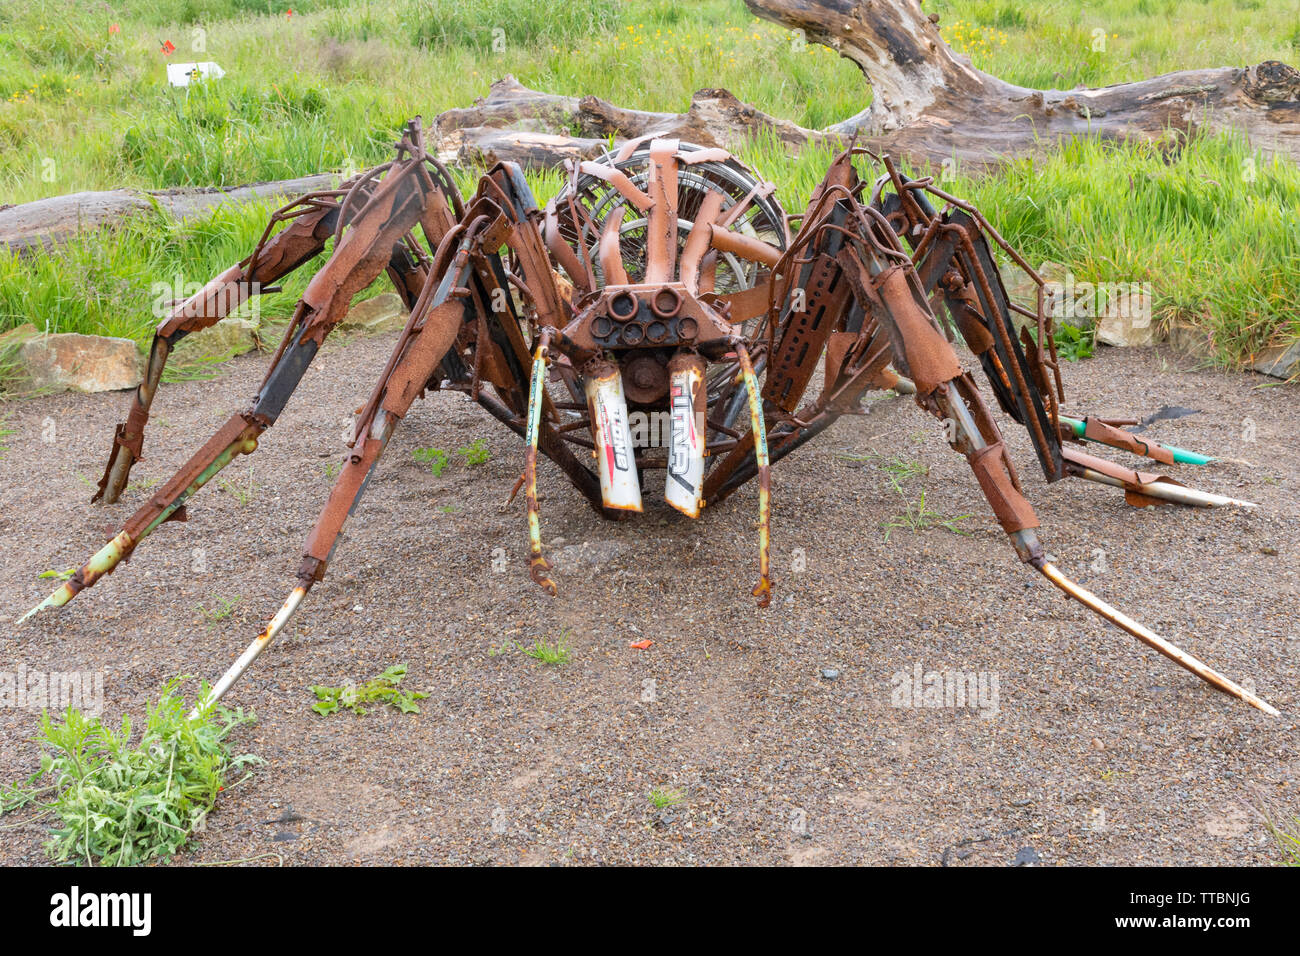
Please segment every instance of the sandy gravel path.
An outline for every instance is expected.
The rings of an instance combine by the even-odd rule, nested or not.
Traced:
[[[939,427],[906,400],[880,399],[774,469],[776,599],[766,612],[753,607],[756,492],[751,486],[694,524],[656,501],[637,522],[601,523],[548,463],[542,467],[542,523],[561,593],[551,600],[528,580],[523,504],[501,505],[523,464],[521,443],[461,395],[438,395],[417,407],[398,433],[330,571],[288,631],[230,696],[261,718],[239,741],[269,761],[250,781],[223,794],[203,840],[182,861],[217,861],[278,852],[286,863],[841,863],[1006,864],[1265,863],[1277,855],[1251,805],[1299,814],[1300,609],[1300,391],[1251,376],[1185,369],[1167,352],[1103,350],[1094,360],[1066,366],[1069,409],[1116,415],[1179,406],[1199,413],[1154,423],[1147,434],[1170,443],[1254,462],[1177,470],[1192,485],[1260,502],[1258,512],[1128,508],[1113,490],[1073,481],[1046,487],[1021,429],[1008,438],[1062,570],[1281,708],[1274,720],[1221,695],[1073,604],[1017,562],[962,460],[944,445]],[[260,450],[194,499],[188,524],[167,524],[119,571],[35,627],[0,626],[0,670],[103,670],[106,719],[137,713],[172,674],[218,675],[287,594],[304,539],[330,486],[325,467],[340,454],[344,418],[363,400],[393,341],[388,337],[328,346]],[[135,486],[118,506],[88,504],[125,396],[55,396],[0,408],[14,434],[0,440],[0,620],[11,621],[50,589],[38,573],[78,563],[256,388],[266,359],[235,360],[217,381],[164,386]],[[431,692],[421,714],[313,715],[308,685],[366,679],[396,661],[410,662],[408,685]],[[996,709],[894,707],[895,675],[920,668],[997,679]],[[883,530],[905,505],[872,452],[929,466],[902,488],[969,532]],[[0,709],[0,780],[28,775],[36,760],[31,712]],[[415,447],[455,448],[483,437],[494,457],[476,468],[457,462],[436,478],[411,458]],[[549,668],[501,644],[565,638],[573,653],[569,664]],[[39,827],[6,831],[0,863],[41,862]],[[682,802],[660,813],[646,798],[653,787],[679,790]],[[214,624],[197,609],[238,598],[233,614]]]

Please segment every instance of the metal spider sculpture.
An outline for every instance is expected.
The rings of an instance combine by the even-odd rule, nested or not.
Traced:
[[[642,510],[642,495],[661,482],[667,503],[692,519],[757,476],[759,519],[758,604],[769,604],[769,468],[846,414],[854,414],[867,389],[903,390],[944,423],[945,437],[969,466],[1018,556],[1066,594],[1228,694],[1275,715],[1273,707],[1066,578],[1048,559],[1036,531],[1038,524],[988,406],[953,350],[956,332],[974,353],[1002,412],[1027,429],[1048,482],[1074,476],[1122,488],[1132,504],[1248,505],[1094,457],[1077,447],[1085,441],[1110,445],[1169,464],[1209,459],[1142,440],[1110,420],[1067,418],[1044,283],[974,208],[923,179],[909,181],[884,157],[876,181],[861,179],[854,163],[869,152],[852,147],[835,158],[801,216],[786,216],[766,183],[724,151],[657,137],[630,141],[598,160],[571,164],[568,183],[544,209],[537,207],[518,165],[502,162],[483,175],[473,198],[464,202],[446,169],[425,151],[418,118],[406,126],[393,159],[329,191],[308,194],[276,212],[252,254],[177,307],[157,328],[144,379],[117,434],[95,500],[117,501],[142,450],[144,430],[168,354],[182,337],[212,324],[333,244],[331,257],[309,282],[251,407],[234,415],[86,564],[31,612],[61,606],[111,572],[160,524],[183,516],[186,501],[237,456],[250,454],[281,413],[323,341],[344,317],[354,296],[387,272],[410,315],[371,395],[357,414],[348,455],[307,543],[292,593],[264,630],[208,692],[204,706],[220,698],[279,633],[328,566],[343,527],[400,420],[427,389],[461,390],[527,443],[524,474],[532,578],[554,594],[541,542],[536,485],[538,452],[551,459],[598,512],[616,520]],[[1010,302],[992,255],[991,240],[1039,286],[1036,310]],[[637,447],[631,417],[656,414],[670,419],[668,447]],[[820,392],[806,395],[820,367]],[[1013,313],[1026,318],[1016,336]]]

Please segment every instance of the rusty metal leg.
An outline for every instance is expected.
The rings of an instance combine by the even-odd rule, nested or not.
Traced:
[[[1063,447],[1061,453],[1066,475],[1122,489],[1128,502],[1139,507],[1167,502],[1195,507],[1229,507],[1256,508],[1256,503],[1190,488],[1164,475],[1133,470],[1071,447]],[[1179,460],[1179,455],[1196,455],[1170,446],[1160,446],[1153,442],[1140,442],[1145,451],[1118,440],[1098,441],[1161,461],[1166,461],[1165,452],[1171,460]],[[897,376],[898,380],[894,388],[899,394],[916,395],[915,383],[903,376]],[[1190,460],[1186,463],[1200,464],[1215,460],[1207,457],[1205,462]],[[1072,419],[1061,416],[1062,423],[1074,423]],[[1087,427],[1086,420],[1077,423]]]
[[[881,326],[890,334],[894,367],[909,378],[917,405],[944,421],[950,445],[966,457],[985,496],[1021,560],[1035,568],[1062,592],[1222,691],[1268,713],[1277,714],[1271,706],[1069,580],[1049,562],[1037,536],[1039,521],[1024,494],[1000,433],[972,378],[963,372],[953,349],[936,329],[923,296],[917,294],[919,281],[914,274],[890,267],[871,276],[870,283],[861,283],[865,295],[879,294]]]
[[[132,466],[143,457],[143,436],[152,402],[163,372],[172,344],[166,337],[155,334],[151,346],[144,379],[134,392],[126,421],[118,425],[115,431],[112,451],[92,502],[103,500],[107,504],[116,503],[127,484]]]
[[[918,396],[918,403],[951,423],[953,447],[966,455],[986,496],[1019,556],[1065,594],[1221,691],[1273,716],[1279,713],[1269,704],[1102,600],[1068,578],[1049,562],[1036,533],[1038,522],[1032,508],[1021,493],[995,425],[978,398],[973,382],[966,377],[962,380],[945,382],[927,396]]]
[[[185,336],[213,325],[255,296],[271,290],[269,286],[319,254],[334,231],[338,210],[335,193],[321,193],[302,198],[274,213],[270,225],[287,218],[290,224],[268,241],[263,242],[247,259],[227,270],[179,305],[159,324],[152,341],[144,379],[133,394],[126,421],[117,426],[109,459],[92,501],[117,502],[126,486],[132,466],[143,457],[143,440],[151,406],[171,351]]]
[[[544,330],[533,361],[527,416],[524,485],[527,512],[530,548],[529,558],[530,576],[544,590],[554,596],[557,592],[556,584],[549,576],[550,566],[542,552],[539,510],[536,485],[537,477],[538,439],[541,426],[541,412],[544,403],[546,372],[549,356],[548,335]]]
[[[191,716],[197,715],[221,698],[274,639],[282,631],[315,583],[323,579],[345,523],[355,510],[398,423],[435,374],[442,359],[454,343],[466,310],[460,300],[442,301],[424,317],[429,295],[421,295],[407,329],[374,392],[383,399],[363,414],[353,448],[306,543],[295,586],[277,613],[196,707]],[[431,291],[440,283],[431,279],[425,289]]]
[[[737,339],[734,344],[744,379],[748,397],[755,458],[759,482],[759,508],[760,568],[759,579],[752,592],[759,607],[768,607],[771,597],[770,564],[770,470],[765,423],[759,387],[749,354],[742,340]]]
[[[1165,475],[1134,470],[1071,447],[1061,449],[1067,475],[1089,481],[1122,489],[1127,503],[1138,508],[1167,502],[1195,507],[1227,507],[1256,508],[1257,503],[1210,493],[1187,487]]]
[[[162,523],[180,515],[184,502],[239,454],[250,454],[257,446],[257,438],[276,421],[326,337],[341,320],[356,293],[372,283],[389,264],[394,248],[418,221],[424,206],[428,179],[421,160],[413,159],[384,179],[338,243],[330,260],[310,282],[252,407],[232,417],[218,433],[176,473],[170,481],[125,523],[123,530],[62,585],[20,619],[20,623],[44,608],[60,607],[107,574],[128,557],[141,540]]]
[[[1144,439],[1122,428],[1122,424],[1136,424],[1136,420],[1131,419],[1124,422],[1110,421],[1087,415],[1082,420],[1063,415],[1058,415],[1062,433],[1079,441],[1093,442],[1113,447],[1166,464],[1180,464],[1207,465],[1215,461],[1213,457]]]
[[[250,454],[256,449],[258,437],[267,426],[259,423],[246,412],[234,416],[175,474],[171,480],[125,523],[121,531],[43,601],[24,614],[16,623],[22,623],[41,610],[62,607],[83,590],[111,572],[123,560],[128,557],[141,540],[164,522],[182,515],[185,503],[193,494],[240,454]]]
[[[382,412],[376,416],[375,425],[360,447],[349,459],[337,478],[327,502],[308,540],[297,583],[282,606],[262,631],[218,680],[191,713],[191,719],[210,707],[221,698],[284,628],[315,583],[322,578],[346,520],[351,514],[363,493],[369,478],[396,425],[397,419]]]

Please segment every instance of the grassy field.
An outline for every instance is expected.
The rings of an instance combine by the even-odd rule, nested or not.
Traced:
[[[751,17],[739,0],[566,0],[131,0],[115,3],[0,1],[0,204],[89,189],[234,184],[365,166],[385,159],[396,131],[408,117],[471,103],[496,77],[513,72],[525,85],[560,93],[593,93],[625,106],[682,111],[697,88],[719,85],[765,110],[808,126],[822,126],[860,111],[870,96],[857,69],[822,46],[794,44],[786,31]],[[1035,164],[1021,162],[985,179],[962,176],[949,188],[972,198],[1031,260],[1062,262],[1082,282],[1151,282],[1159,317],[1201,325],[1223,363],[1239,362],[1269,342],[1300,338],[1300,247],[1295,212],[1300,206],[1300,175],[1293,164],[1266,163],[1238,142],[1201,141],[1172,159],[1154,151],[1080,143]],[[1295,59],[1300,43],[1300,0],[1102,0],[1090,3],[929,1],[950,43],[978,66],[1019,84],[1065,88],[1130,80],[1173,69]],[[90,235],[50,255],[22,262],[0,252],[0,331],[29,320],[41,328],[145,337],[156,320],[150,306],[154,281],[201,282],[250,250],[270,208],[247,207],[181,226],[149,216],[118,232]],[[788,208],[798,208],[827,161],[824,155],[791,156],[756,142],[745,157],[778,183]],[[166,86],[162,42],[174,45],[170,60],[216,60],[226,78],[185,91]],[[284,315],[308,277],[304,273],[263,305],[263,316]],[[542,200],[557,188],[556,177],[538,176],[533,184]],[[1105,50],[1093,50],[1096,30],[1105,33]]]

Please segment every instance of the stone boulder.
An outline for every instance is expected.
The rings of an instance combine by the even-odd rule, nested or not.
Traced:
[[[132,339],[67,333],[35,336],[23,342],[17,352],[25,387],[35,390],[96,392],[134,388],[142,380],[143,358]]]
[[[1038,286],[1015,263],[1007,261],[999,266],[1003,284],[1011,303],[1032,311],[1036,308],[1037,302]],[[1060,285],[1067,271],[1063,265],[1045,260],[1036,270],[1046,283]],[[1033,320],[1012,311],[1012,319],[1017,335],[1021,326],[1035,327]],[[1087,325],[1069,317],[1057,318],[1058,324],[1064,322]]]
[[[1099,343],[1120,347],[1137,347],[1155,345],[1163,339],[1160,330],[1154,319],[1150,291],[1141,287],[1120,293],[1118,298],[1107,301],[1096,321],[1096,338]]]
[[[1182,354],[1199,361],[1212,362],[1216,356],[1211,334],[1208,330],[1183,322],[1175,321],[1169,325],[1167,339],[1172,348]]]
[[[359,331],[369,333],[381,333],[404,328],[408,315],[399,296],[391,292],[382,294],[354,305],[338,327],[344,331]]]
[[[1300,375],[1300,340],[1287,346],[1278,346],[1267,348],[1258,356],[1252,367],[1256,372],[1276,378],[1286,380]]]
[[[371,299],[356,303],[338,325],[344,332],[366,332],[370,333],[391,332],[406,325],[407,313],[396,293],[383,293]]]
[[[177,355],[188,355],[201,358],[230,357],[243,354],[258,347],[258,324],[248,319],[240,317],[227,317],[211,326],[188,335],[178,343],[176,351]]]

